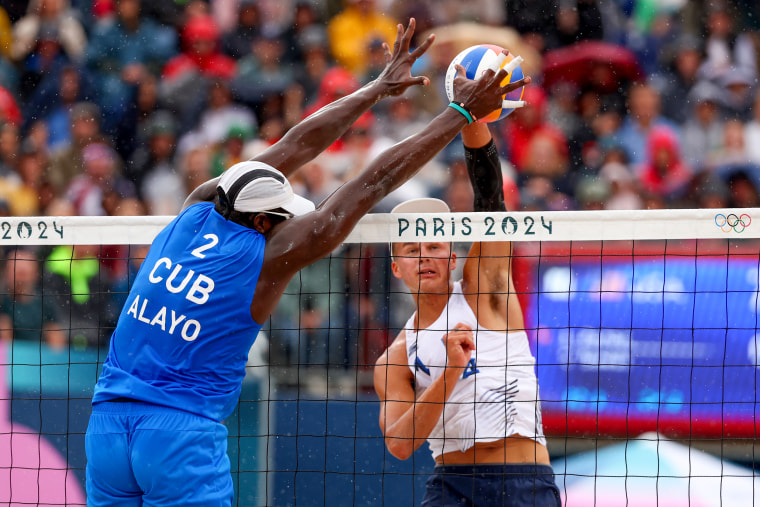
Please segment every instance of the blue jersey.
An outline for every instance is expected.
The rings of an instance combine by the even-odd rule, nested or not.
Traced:
[[[139,271],[120,316],[101,375],[95,388],[93,403],[119,398],[127,398],[180,409],[220,421],[231,413],[239,398],[248,353],[261,327],[251,316],[250,306],[262,265],[265,247],[265,237],[256,231],[224,219],[209,202],[189,207],[159,233]]]

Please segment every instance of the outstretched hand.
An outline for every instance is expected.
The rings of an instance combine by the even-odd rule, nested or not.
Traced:
[[[508,70],[503,68],[497,71],[488,68],[478,79],[472,80],[465,77],[467,71],[460,65],[456,65],[457,73],[454,79],[454,101],[463,104],[471,114],[477,118],[481,118],[500,108],[504,105],[504,95],[522,87],[531,82],[531,77],[525,77],[517,81],[511,82],[503,86],[501,84],[508,75]],[[525,103],[514,101],[509,107],[520,107]],[[504,50],[504,55],[508,54],[508,50]]]
[[[426,86],[430,84],[430,79],[424,76],[411,77],[411,68],[415,61],[421,57],[433,43],[434,38],[432,34],[418,47],[410,53],[409,48],[416,25],[415,18],[411,18],[406,29],[399,23],[398,30],[392,53],[386,43],[383,43],[385,53],[386,67],[378,77],[377,81],[387,87],[387,95],[396,96],[401,95],[407,88],[417,85]]]

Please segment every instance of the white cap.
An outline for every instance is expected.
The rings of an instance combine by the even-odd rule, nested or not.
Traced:
[[[254,161],[244,161],[236,164],[228,168],[220,177],[217,188],[223,208],[240,212],[264,212],[281,208],[295,216],[301,215],[314,211],[315,207],[312,202],[294,193],[288,180],[281,172],[265,163]]]
[[[391,213],[449,213],[450,210],[447,204],[442,200],[434,198],[418,198],[406,201],[394,207],[391,211]]]

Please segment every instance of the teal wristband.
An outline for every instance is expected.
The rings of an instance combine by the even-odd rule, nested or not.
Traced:
[[[467,120],[469,125],[475,121],[474,116],[466,109],[462,103],[451,102],[448,106],[456,110],[462,114]]]

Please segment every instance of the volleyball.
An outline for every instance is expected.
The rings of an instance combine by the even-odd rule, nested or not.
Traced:
[[[454,91],[453,84],[456,73],[456,65],[460,64],[466,71],[465,76],[469,79],[476,79],[490,68],[494,69],[503,68],[507,70],[508,74],[502,82],[502,86],[521,79],[525,76],[520,65],[522,57],[502,54],[503,48],[497,45],[485,44],[479,44],[468,48],[459,53],[452,61],[449,66],[445,78],[445,91],[449,101],[453,100]],[[514,101],[522,100],[523,87],[504,95],[505,104],[499,109],[476,121],[488,123],[504,118],[513,112],[515,108]]]

